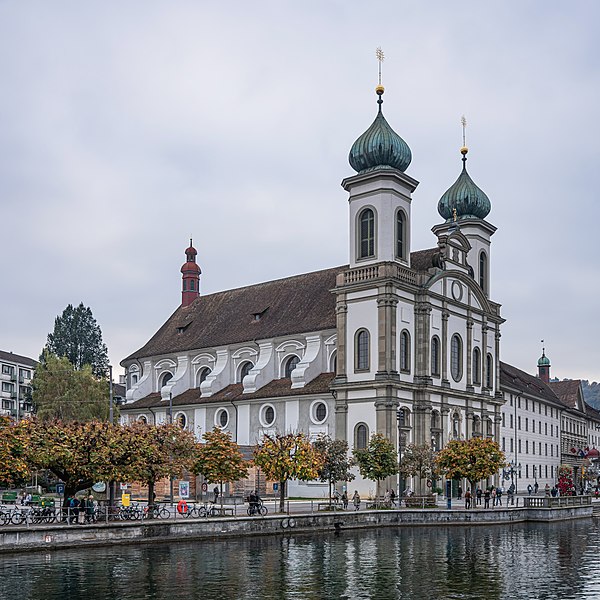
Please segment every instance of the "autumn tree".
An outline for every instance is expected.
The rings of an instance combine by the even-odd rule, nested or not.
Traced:
[[[442,474],[448,479],[459,479],[464,478],[468,480],[473,491],[478,482],[495,474],[506,465],[506,459],[497,442],[489,438],[475,437],[465,440],[450,440],[443,449],[438,452],[436,459],[436,464]]]
[[[156,481],[166,477],[179,477],[184,470],[192,470],[196,458],[197,444],[193,434],[189,431],[182,429],[176,424],[151,425],[139,422],[127,425],[126,432],[135,445],[136,451],[131,461],[121,474],[121,480],[138,481],[148,487],[148,501],[149,505],[154,503],[154,489]]]
[[[26,450],[28,442],[28,431],[30,424],[28,421],[15,422],[4,416],[0,416],[0,484],[10,486],[17,485],[27,478],[29,470],[26,458]]]
[[[107,348],[102,339],[102,332],[94,317],[90,308],[81,303],[75,308],[71,303],[66,307],[61,315],[56,317],[53,332],[48,335],[45,350],[60,357],[66,357],[77,370],[81,369],[86,365],[90,366],[95,376],[106,376],[108,368],[108,353]],[[43,354],[40,361],[44,362]]]
[[[322,455],[322,465],[319,470],[318,476],[320,481],[328,483],[329,501],[331,503],[332,493],[332,489],[339,481],[352,481],[356,476],[351,472],[352,462],[348,454],[348,443],[344,440],[337,439],[333,440],[327,435],[320,435],[314,443],[314,448]]]
[[[367,448],[362,449],[354,448],[353,454],[360,473],[363,478],[376,482],[377,490],[376,488],[377,496],[380,495],[379,491],[380,481],[397,473],[398,471],[398,457],[397,452],[390,440],[380,433],[377,433],[372,435]]]
[[[420,481],[427,479],[434,479],[437,474],[437,467],[435,461],[435,455],[432,448],[429,444],[409,444],[404,450],[400,464],[399,471],[402,477],[418,477]]]
[[[262,469],[267,479],[279,482],[280,504],[280,511],[284,512],[286,487],[288,480],[295,479],[302,481],[309,481],[317,478],[323,461],[322,457],[314,448],[304,433],[291,433],[287,434],[265,435],[261,443],[254,448],[254,463]]]
[[[105,422],[94,421],[84,422],[38,421],[32,423],[28,430],[29,442],[26,452],[28,462],[33,468],[47,469],[65,484],[65,505],[68,497],[81,490],[89,488],[97,481],[118,479],[122,470],[132,457],[135,450],[133,445],[125,443],[128,439],[121,427]]]
[[[196,459],[193,469],[193,473],[201,473],[209,483],[219,483],[220,490],[221,508],[223,503],[223,482],[231,483],[247,477],[249,471],[237,444],[232,439],[231,434],[215,427],[212,431],[206,432],[203,436],[205,443],[199,445],[196,454]]]
[[[74,367],[66,357],[60,357],[45,351],[42,360],[36,370],[32,382],[32,399],[37,417],[42,421],[57,419],[63,421],[74,420],[83,421],[108,419],[109,413],[109,386],[106,380],[99,379],[94,375],[90,366],[85,364],[79,371]]]

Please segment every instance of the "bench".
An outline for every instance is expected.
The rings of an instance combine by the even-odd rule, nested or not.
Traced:
[[[216,515],[221,516],[225,516],[229,515],[234,516],[235,514],[235,508],[223,507],[224,508],[217,507],[215,507],[212,509]]]
[[[343,505],[338,503],[332,502],[319,502],[317,505],[317,511],[330,511],[343,510]]]
[[[437,508],[437,504],[435,496],[431,495],[427,496],[407,496],[403,498],[404,503],[407,508]]]
[[[4,492],[2,495],[2,503],[7,504],[14,504],[17,502],[17,498],[18,494],[17,492]]]

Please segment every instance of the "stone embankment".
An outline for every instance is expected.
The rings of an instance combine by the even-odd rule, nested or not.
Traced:
[[[64,525],[7,527],[0,529],[0,552],[43,551],[75,547],[151,543],[245,536],[270,535],[282,535],[291,533],[342,532],[346,529],[371,528],[376,527],[489,525],[534,522],[549,522],[592,517],[592,504],[546,508],[539,507],[505,508],[497,507],[492,510],[476,510],[410,509],[359,511],[309,514],[273,515],[262,517],[249,517],[186,519],[167,521],[124,522],[104,524],[68,526]]]

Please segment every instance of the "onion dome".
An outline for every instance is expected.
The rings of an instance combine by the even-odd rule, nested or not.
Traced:
[[[379,106],[378,113],[373,123],[354,143],[349,154],[349,162],[352,168],[359,173],[382,169],[396,169],[403,172],[408,168],[412,159],[412,155],[409,147],[406,143],[390,126],[383,115],[382,108],[384,87],[378,84],[376,91],[378,98],[377,102]]]
[[[443,195],[438,203],[438,212],[446,221],[472,218],[485,219],[491,210],[491,203],[488,197],[472,180],[466,169],[466,165],[468,148],[464,146],[461,150],[463,165],[462,171],[457,179],[454,183]]]
[[[186,258],[186,262],[181,268],[182,273],[190,272],[201,273],[201,269],[196,263],[197,250],[193,247],[192,243],[192,239],[190,239],[190,246],[185,250]]]
[[[538,360],[538,367],[546,366],[550,366],[551,365],[550,360],[545,354],[545,350],[543,350],[542,355]]]

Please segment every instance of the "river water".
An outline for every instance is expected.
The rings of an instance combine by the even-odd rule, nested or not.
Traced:
[[[144,546],[122,546],[28,554],[0,555],[0,600],[174,600],[359,599],[530,599],[600,599],[600,531],[598,521],[589,519],[551,524],[505,525],[463,527],[393,528],[346,531],[328,534],[246,538],[206,542],[186,542]]]

